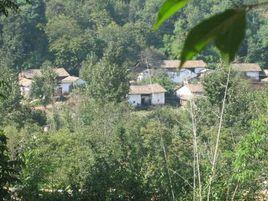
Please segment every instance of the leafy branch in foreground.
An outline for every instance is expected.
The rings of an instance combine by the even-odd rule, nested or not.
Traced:
[[[185,6],[190,0],[167,0],[162,6],[158,14],[158,17],[156,22],[153,27],[155,30],[159,28],[162,24],[179,10]]]
[[[220,51],[225,61],[229,62],[233,61],[241,43],[245,35],[246,25],[246,11],[243,9],[229,9],[222,13],[215,15],[208,19],[203,21],[192,29],[188,35],[184,45],[181,55],[181,66],[187,60],[191,59],[205,48],[209,43],[214,42],[216,46]]]
[[[212,42],[214,42],[216,47],[218,48],[222,56],[223,60],[229,63],[233,61],[242,41],[244,40],[247,22],[246,21],[246,16],[247,12],[255,8],[262,6],[268,5],[268,2],[262,2],[262,3],[251,5],[242,5],[241,8],[228,9],[221,13],[214,15],[209,18],[204,20],[197,25],[193,28],[191,30],[187,36],[186,40],[185,40],[183,49],[181,53],[181,61],[180,68],[187,60],[191,59],[203,50]],[[160,9],[156,23],[154,25],[154,29],[159,28],[161,24],[178,11],[186,5],[190,1],[180,0],[167,0]]]

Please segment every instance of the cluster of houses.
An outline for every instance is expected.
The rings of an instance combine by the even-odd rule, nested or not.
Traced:
[[[140,72],[137,77],[136,84],[131,84],[127,97],[130,104],[136,107],[141,107],[153,105],[164,105],[166,102],[166,97],[165,93],[167,92],[165,88],[159,84],[155,83],[144,85],[138,85],[141,81],[148,79],[161,73],[165,73],[176,86],[174,92],[180,104],[183,105],[193,98],[196,98],[204,96],[204,90],[199,78],[214,72],[208,68],[207,64],[202,60],[195,60],[187,61],[179,71],[177,67],[181,65],[179,60],[163,60],[157,62],[152,66]],[[54,68],[53,70],[57,76],[57,95],[68,95],[74,87],[84,85],[85,81],[78,77],[72,76],[63,68]],[[239,63],[231,65],[233,69],[243,74],[255,83],[268,83],[268,70],[262,70],[258,64],[254,63]],[[19,82],[21,93],[24,97],[29,97],[34,78],[42,75],[42,70],[38,69],[29,69],[27,70],[23,70],[19,75]],[[263,80],[261,78],[261,74],[266,75]]]
[[[202,60],[197,60],[187,61],[179,71],[178,68],[180,65],[180,60],[162,60],[164,61],[159,61],[151,67],[139,73],[137,77],[137,84],[141,81],[157,75],[160,71],[166,73],[172,82],[176,84],[177,86],[174,91],[178,99],[180,104],[183,105],[193,98],[196,98],[204,96],[204,90],[202,85],[199,79],[207,74],[214,72],[208,68],[207,64]],[[130,85],[130,91],[128,97],[128,101],[131,105],[136,106],[161,105],[165,105],[165,94],[166,90],[162,86],[158,84],[140,85]],[[268,71],[266,70],[263,71],[258,64],[254,63],[237,63],[232,65],[232,69],[242,74],[246,77],[253,81],[253,83],[263,83],[268,82]],[[266,74],[265,78],[261,80],[261,74]]]
[[[86,82],[84,81],[78,77],[72,76],[63,68],[54,68],[53,70],[57,77],[57,81],[58,85],[56,90],[58,95],[65,95],[69,94],[74,87],[82,85]],[[30,95],[31,88],[35,77],[38,77],[42,75],[42,70],[40,69],[30,69],[26,70],[23,70],[19,75],[19,82],[21,93],[24,97],[29,97]]]

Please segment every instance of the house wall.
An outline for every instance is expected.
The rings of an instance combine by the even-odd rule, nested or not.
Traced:
[[[259,72],[246,72],[246,76],[250,78],[255,80],[259,80]]]
[[[202,73],[200,72],[206,68],[196,68],[195,67],[194,72],[197,74]]]
[[[197,98],[199,97],[203,97],[204,95],[204,93],[203,92],[200,92],[192,94]]]
[[[152,94],[152,105],[161,105],[165,104],[165,93],[154,93],[156,94]]]
[[[192,92],[190,90],[187,86],[185,86],[181,88],[176,91],[176,94],[178,98],[185,97],[189,97],[193,96]]]
[[[137,94],[133,95],[128,95],[128,100],[129,104],[133,105],[131,106],[136,106],[141,105],[141,95],[140,94],[136,95]]]
[[[67,94],[70,93],[71,85],[70,83],[64,83],[59,86],[62,88],[62,92],[63,94]]]
[[[172,82],[177,83],[182,83],[187,80],[197,77],[197,74],[190,71],[191,70],[184,69],[186,70],[182,70],[178,72],[177,71],[173,72],[175,71],[166,71],[167,75],[168,75]]]

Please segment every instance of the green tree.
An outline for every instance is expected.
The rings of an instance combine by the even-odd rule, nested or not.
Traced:
[[[81,66],[82,62],[86,57],[87,53],[88,53],[92,46],[90,44],[92,38],[89,33],[84,32],[82,28],[79,25],[77,21],[70,17],[64,15],[60,15],[50,19],[45,27],[45,31],[48,37],[49,41],[49,49],[53,54],[55,58],[55,62],[58,66],[62,66],[66,68],[70,71],[77,74],[78,71]]]
[[[267,178],[267,165],[268,159],[266,154],[268,150],[266,133],[268,128],[267,124],[263,118],[259,119],[254,121],[251,128],[249,133],[243,137],[241,141],[238,144],[235,151],[235,158],[233,162],[233,168],[234,172],[232,177],[237,188],[233,195],[234,198],[253,199],[258,196],[262,187],[265,178]]]
[[[19,9],[19,5],[23,2],[19,2],[16,0],[17,1],[8,0],[4,0],[6,1],[1,1],[0,4],[0,14],[2,13],[6,15],[6,16],[8,15],[10,11],[17,11]],[[26,2],[30,3],[29,2],[28,0],[25,0],[24,3]]]
[[[56,91],[57,84],[58,80],[57,81],[57,76],[51,67],[48,66],[43,69],[42,70],[42,75],[34,78],[33,83],[31,90],[31,97],[40,99],[42,101],[43,105],[46,105],[50,103],[54,103],[54,98]]]
[[[14,72],[3,65],[0,66],[1,70],[0,81],[1,82],[0,87],[0,95],[1,93],[0,100],[0,124],[2,124],[10,119],[11,119],[15,116],[11,115],[15,113],[20,110],[20,104],[21,98],[19,86],[18,86],[16,74]]]
[[[43,0],[32,0],[31,4],[27,4],[20,7],[19,13],[15,14],[1,20],[0,25],[1,34],[0,41],[0,55],[9,67],[16,69],[18,71],[22,69],[29,68],[36,68],[36,66],[40,66],[45,59],[49,57],[47,49],[47,39],[42,27],[46,22],[45,15],[45,5]]]
[[[204,87],[205,93],[206,96],[211,103],[211,104],[221,106],[223,98],[224,98],[225,90],[226,86],[227,78],[228,71],[226,69],[220,70],[222,69],[218,69],[215,73],[207,75],[204,79],[202,83]],[[235,72],[232,71],[230,77],[230,81],[228,87],[228,94],[227,101],[229,98],[229,96],[232,96],[232,93],[235,89],[239,83],[240,81]]]
[[[111,47],[107,50],[108,52],[99,62],[92,66],[91,73],[89,81],[88,90],[89,95],[98,100],[105,102],[114,101],[119,102],[123,100],[126,96],[128,92],[129,86],[128,73],[128,69],[126,64],[118,65],[116,63],[112,63],[111,60],[113,61],[114,55],[113,51],[117,53],[123,51],[122,49],[115,49]]]

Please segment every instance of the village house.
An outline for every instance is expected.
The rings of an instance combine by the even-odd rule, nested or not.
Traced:
[[[198,98],[204,96],[204,90],[202,84],[198,83],[199,84],[187,84],[181,87],[176,90],[176,94],[179,99],[181,105],[183,105],[188,104],[186,103],[194,98]]]
[[[164,60],[160,62],[160,68],[165,70],[168,75],[174,83],[183,83],[183,82],[191,79],[196,77],[200,75],[202,71],[203,71],[207,68],[207,64],[202,60],[194,60],[186,61],[182,67],[180,71],[178,71],[179,65],[180,67],[181,61],[179,60]]]
[[[203,70],[207,68],[207,64],[202,60],[190,60],[188,61],[187,61],[183,64],[182,69],[187,69],[197,74],[198,74]],[[177,71],[177,70],[182,62],[179,60],[164,60],[160,62],[160,67],[168,71]]]
[[[248,78],[252,79],[253,80],[259,81],[260,77],[260,74],[262,71],[260,67],[257,63],[235,63],[237,64],[232,64],[232,68],[236,71],[237,71],[243,74]]]
[[[131,105],[136,106],[141,106],[160,105],[164,105],[165,103],[165,93],[166,91],[161,85],[157,84],[150,84],[146,85],[142,85],[130,86],[130,90],[128,96],[128,101]]]
[[[19,83],[22,96],[29,97],[32,84],[34,78],[42,75],[42,70],[40,69],[27,69],[29,70],[24,70],[20,73],[19,74]],[[68,72],[63,68],[55,68],[53,70],[57,76],[58,81],[60,84],[61,80],[62,80],[67,77],[70,76]]]
[[[183,82],[197,77],[204,72],[205,72],[207,65],[204,61],[200,60],[193,60],[185,62],[185,63],[179,71],[180,61],[181,60],[163,60],[161,61],[155,62],[151,69],[147,69],[141,72],[138,76],[137,80],[140,81],[146,79],[147,79],[151,76],[152,77],[156,75],[160,72],[163,71],[168,75],[172,82],[179,84]]]
[[[71,76],[70,75],[64,68],[54,68],[53,70],[57,76],[58,83],[59,83],[57,87],[57,93],[60,94],[66,94],[70,93],[73,87],[76,86],[81,85],[85,83],[84,81],[77,77]],[[42,75],[42,70],[40,69],[30,69],[26,70],[23,70],[19,75],[19,82],[21,93],[24,97],[29,97],[32,84],[34,78]]]

